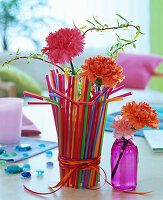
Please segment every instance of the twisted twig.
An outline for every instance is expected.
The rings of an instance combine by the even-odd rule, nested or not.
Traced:
[[[2,65],[4,68],[5,65],[11,63],[9,62],[14,61],[20,59],[27,59],[31,58],[36,59],[43,61],[47,63],[49,63],[53,65],[55,64],[51,63],[51,62],[38,57],[36,57],[28,56],[30,57],[26,56],[19,56],[21,57],[16,57],[2,64],[4,65]],[[57,67],[60,69],[64,72],[66,71],[61,67],[59,65],[55,65]]]
[[[126,25],[119,27],[120,26],[115,27],[111,27],[101,28],[97,28],[95,27],[87,29],[83,34],[84,37],[85,35],[88,31],[96,30],[100,31],[101,29],[101,31],[105,30],[109,30],[112,29],[113,30],[121,28],[125,28],[130,26],[135,28],[135,30],[136,28],[138,32],[139,30],[139,28],[134,25],[130,24],[127,25]]]

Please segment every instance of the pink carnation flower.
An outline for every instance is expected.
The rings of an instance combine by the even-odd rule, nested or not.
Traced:
[[[113,130],[114,136],[115,138],[120,139],[123,137],[128,140],[128,139],[132,138],[135,131],[136,130],[131,129],[131,125],[130,125],[128,120],[124,118],[121,115],[117,115],[114,120],[113,125],[109,126],[113,128],[114,128],[114,132]]]
[[[50,61],[54,64],[63,64],[71,62],[73,57],[78,56],[83,52],[84,46],[84,38],[85,38],[81,33],[79,29],[75,27],[76,28],[69,29],[71,28],[62,28],[57,31],[54,33],[51,32],[47,38],[46,37],[47,47],[43,47],[43,48],[41,51],[45,54],[47,54]]]

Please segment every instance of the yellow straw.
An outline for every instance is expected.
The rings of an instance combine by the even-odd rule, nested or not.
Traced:
[[[67,68],[65,68],[65,72],[67,83],[68,83],[69,76]]]
[[[106,103],[115,101],[119,101],[123,100],[123,97],[118,97],[120,98],[116,98],[108,99],[107,98]]]
[[[23,91],[29,94],[38,96],[39,97],[43,97],[41,98],[52,100],[48,97],[47,97],[33,93],[25,91]]]
[[[95,89],[97,86],[95,86],[91,88],[91,91]]]
[[[75,106],[73,110],[73,117],[74,115],[73,119],[73,123],[72,127],[73,125],[73,131],[72,129],[73,132],[72,137],[74,140],[75,128],[76,117],[77,111],[77,107]],[[78,75],[76,75],[75,80],[74,95],[74,101],[78,100],[77,99],[77,94],[78,80]],[[74,152],[73,148],[74,150],[74,145],[72,145],[71,158],[73,155],[73,150]]]
[[[51,81],[53,89],[55,89],[53,79],[51,70],[50,73]]]

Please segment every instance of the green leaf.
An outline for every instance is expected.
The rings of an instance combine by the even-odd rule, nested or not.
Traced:
[[[120,47],[123,52],[125,52],[123,46]]]
[[[117,14],[116,15],[127,22],[129,21],[120,15],[118,14]]]
[[[108,28],[109,26],[106,24],[103,25]]]
[[[119,28],[119,20],[117,18],[117,22]]]
[[[140,26],[137,25],[136,27],[138,30],[139,32],[140,30]]]
[[[76,27],[75,22],[73,19],[72,23],[73,21],[73,26]]]
[[[14,57],[17,57],[19,53],[19,47],[16,53],[16,56]]]
[[[95,17],[93,16],[94,21],[98,24],[103,27],[103,26],[97,19],[96,20],[97,16]]]
[[[87,25],[83,26],[79,28],[81,30],[87,27]]]
[[[86,20],[86,21],[94,26],[96,25],[92,22],[88,20]]]
[[[116,58],[118,55],[118,50],[116,50],[115,55]]]
[[[28,58],[28,60],[27,64],[29,64],[31,61],[32,60]]]
[[[131,42],[131,40],[121,39],[123,41],[129,43],[127,42]]]
[[[135,43],[132,43],[133,47],[136,48],[136,47]]]
[[[136,32],[136,35],[133,40],[134,40],[139,36],[140,32]]]
[[[43,58],[44,56],[45,58],[45,55],[39,54],[36,55],[39,56]]]
[[[114,47],[114,45],[112,45],[110,49],[110,51],[112,51]]]
[[[125,27],[127,25],[125,24],[120,24],[119,27]]]
[[[118,39],[120,40],[121,39],[119,35],[116,33],[115,33]]]

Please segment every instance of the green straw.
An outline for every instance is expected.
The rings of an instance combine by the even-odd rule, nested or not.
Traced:
[[[56,105],[60,107],[60,103],[57,102],[49,99],[45,98],[46,101]]]
[[[84,118],[83,133],[82,141],[81,154],[81,159],[83,159],[84,155],[85,140],[86,134],[87,117],[88,113],[88,105],[85,105],[85,113]],[[92,84],[89,80],[89,83],[88,88],[86,101],[88,102],[89,100],[91,89]],[[78,188],[80,188],[80,184],[82,172],[80,169],[79,173],[78,186]]]

